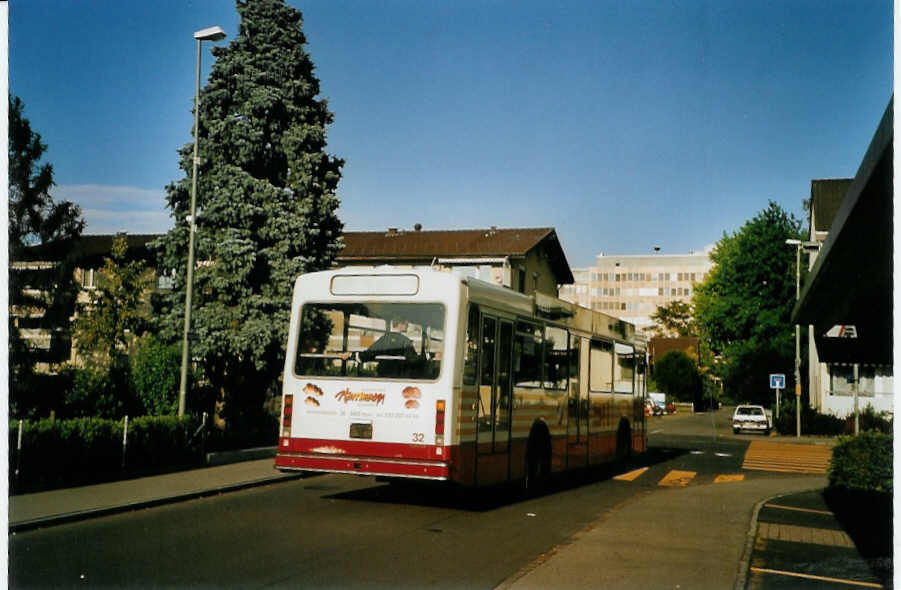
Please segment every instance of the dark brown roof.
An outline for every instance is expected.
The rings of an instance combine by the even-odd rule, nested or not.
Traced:
[[[22,259],[34,261],[49,261],[60,260],[65,256],[71,254],[75,260],[98,260],[110,255],[113,241],[119,234],[106,234],[102,235],[84,235],[72,240],[65,240],[47,243],[29,247],[24,250]],[[149,258],[149,253],[146,247],[148,243],[161,237],[164,234],[123,234],[126,238],[130,255],[136,258]]]
[[[492,228],[484,229],[418,231],[414,230],[390,230],[386,232],[344,232],[344,247],[338,256],[338,262],[365,261],[403,261],[430,260],[437,257],[497,257],[501,256],[522,257],[540,245],[546,246],[551,265],[557,275],[559,284],[570,284],[575,281],[553,228],[519,228],[507,229]]]
[[[816,225],[813,231],[829,231],[842,202],[853,179],[816,179],[811,181],[811,207],[815,217],[814,221]]]

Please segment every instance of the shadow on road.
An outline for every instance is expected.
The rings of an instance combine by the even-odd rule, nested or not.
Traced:
[[[379,503],[401,504],[479,512],[484,512],[525,501],[604,482],[620,474],[643,467],[648,467],[671,460],[687,453],[687,449],[654,447],[642,454],[634,456],[622,464],[611,464],[555,475],[542,491],[528,491],[521,489],[520,482],[475,489],[469,489],[444,482],[433,482],[413,480],[397,480],[387,481],[382,484],[357,490],[324,496],[330,499]],[[326,485],[309,484],[304,489],[327,491],[339,488]]]

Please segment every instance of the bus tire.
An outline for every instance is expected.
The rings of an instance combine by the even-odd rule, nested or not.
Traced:
[[[617,464],[621,466],[631,457],[632,451],[632,444],[631,429],[627,420],[622,419],[619,424],[616,437],[616,452],[615,459]]]
[[[540,423],[533,426],[527,443],[525,473],[523,485],[527,493],[539,492],[547,486],[550,478],[551,452],[550,436],[546,426]]]

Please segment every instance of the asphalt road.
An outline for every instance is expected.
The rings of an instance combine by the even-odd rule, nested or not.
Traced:
[[[460,497],[439,488],[416,485],[390,485],[367,478],[339,475],[327,475],[12,535],[9,539],[9,574],[10,588],[123,586],[134,587],[403,587],[492,588],[602,515],[639,493],[667,493],[655,483],[673,469],[697,472],[697,481],[722,473],[738,473],[745,448],[753,435],[721,436],[699,416],[672,416],[649,421],[651,450],[628,468],[647,467],[652,475],[625,486],[611,479],[615,472],[608,470],[560,482],[554,490],[540,497],[524,498],[504,489]],[[758,471],[746,477],[776,477],[780,475]]]

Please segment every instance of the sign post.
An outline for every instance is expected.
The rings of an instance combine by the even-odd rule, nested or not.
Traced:
[[[776,410],[775,414],[777,419],[779,418],[780,410],[780,391],[785,388],[785,374],[770,374],[770,389],[776,389]]]

